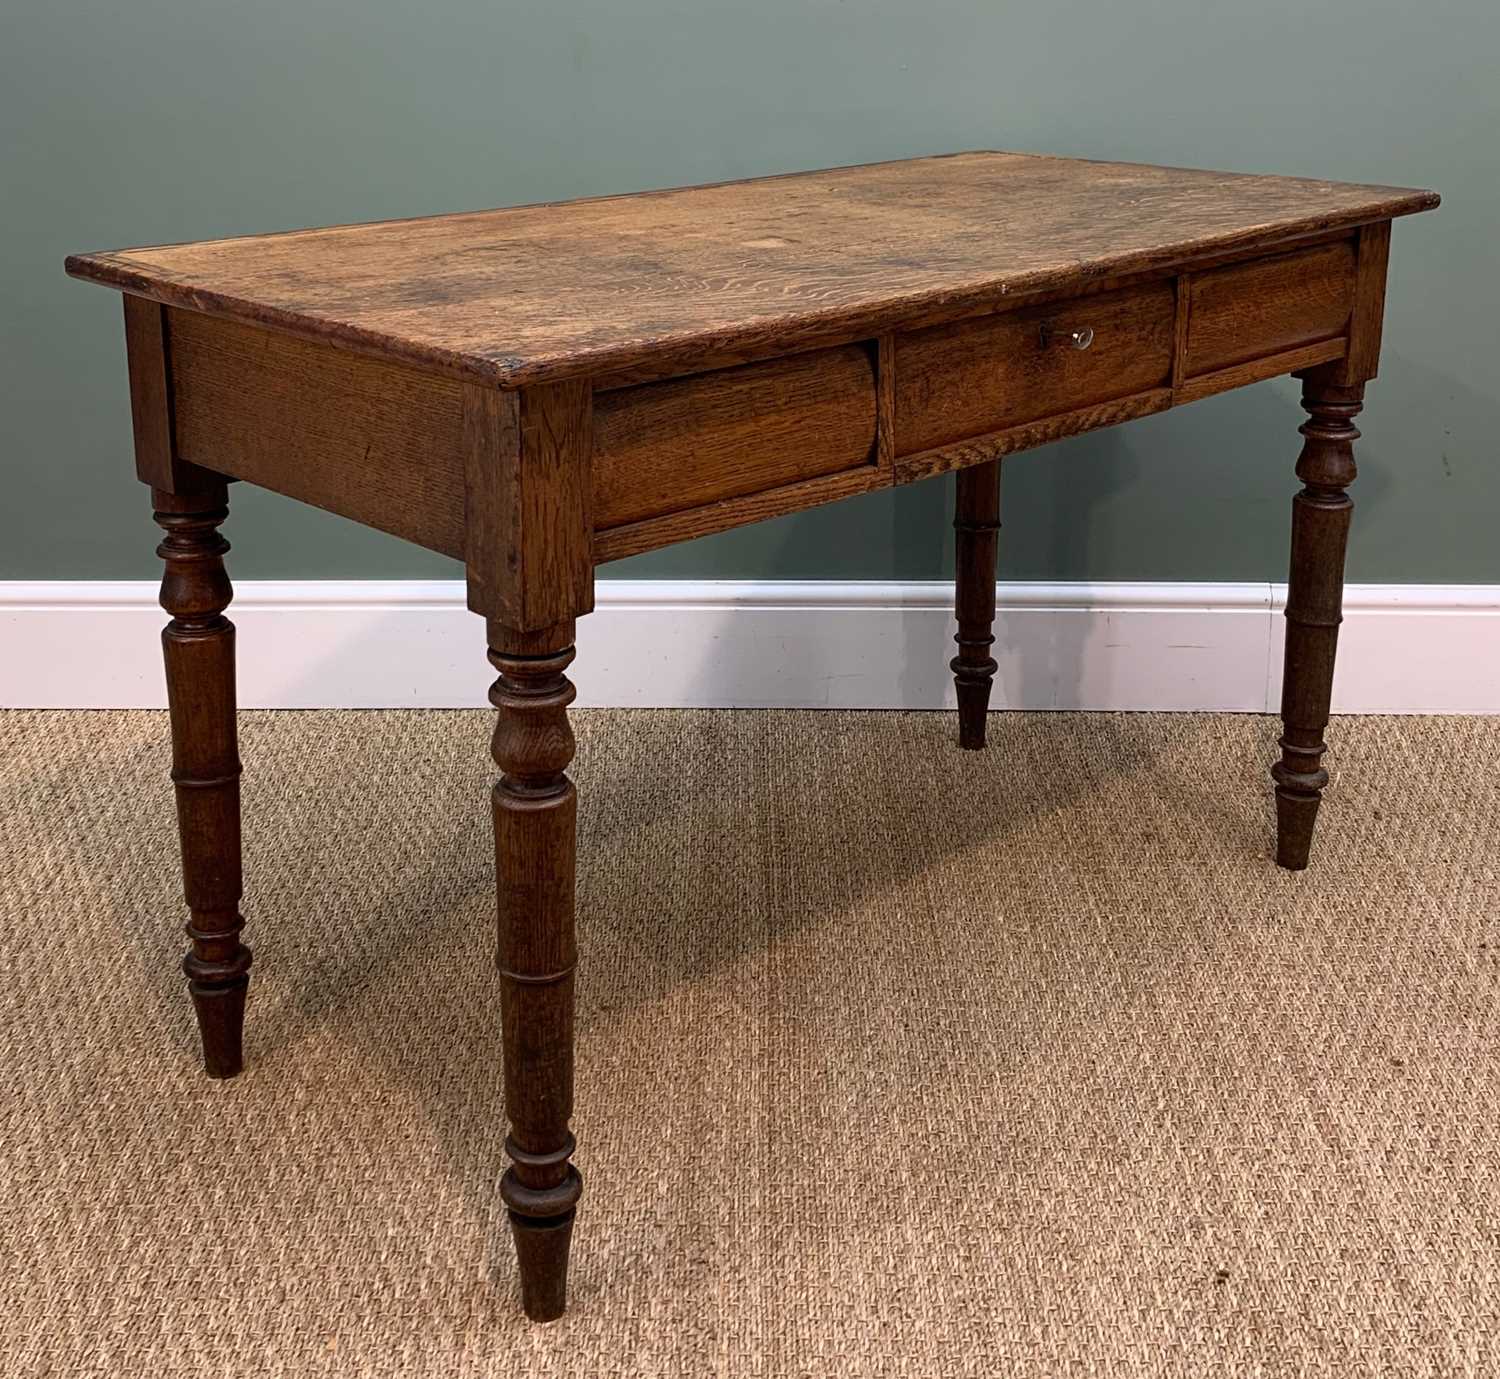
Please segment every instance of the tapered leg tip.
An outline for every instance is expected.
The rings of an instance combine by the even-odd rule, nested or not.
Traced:
[[[1276,793],[1277,835],[1276,863],[1285,870],[1300,871],[1308,867],[1315,820],[1320,800],[1315,796],[1295,795],[1278,788]]]
[[[569,1255],[575,1212],[570,1211],[561,1216],[548,1218],[529,1218],[510,1211],[509,1216],[516,1248],[520,1275],[523,1312],[533,1322],[548,1322],[560,1319],[566,1308],[567,1276]]]
[[[195,982],[189,986],[197,1017],[201,1040],[204,1070],[209,1078],[221,1080],[235,1077],[243,1071],[242,1041],[248,979],[226,986],[207,987]]]
[[[991,659],[979,667],[965,665],[956,657],[950,665],[954,671],[959,725],[959,746],[966,750],[981,750],[985,748],[988,710],[991,693],[991,679],[997,664]]]

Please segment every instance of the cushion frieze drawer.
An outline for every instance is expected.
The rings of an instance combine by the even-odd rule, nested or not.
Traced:
[[[1354,302],[1356,257],[1352,240],[1339,242],[1192,275],[1189,281],[1188,328],[1183,374],[1189,378],[1340,337],[1346,332]]]
[[[595,527],[605,529],[875,464],[876,410],[875,346],[859,343],[669,380],[603,391],[595,394],[594,417],[593,499]]]
[[[1175,293],[1170,280],[1119,291],[1096,294],[898,334],[895,343],[895,383],[896,453],[905,455],[1062,414],[1165,385],[1170,381],[1174,343]],[[1080,349],[1069,337],[1075,330],[1086,347]]]

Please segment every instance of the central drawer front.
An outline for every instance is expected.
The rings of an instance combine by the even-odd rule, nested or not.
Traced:
[[[895,343],[896,454],[906,455],[1069,412],[1168,384],[1171,378],[1175,331],[1175,290],[1168,281],[898,334]],[[1056,341],[1058,331],[1093,331],[1092,343],[1084,350]]]
[[[594,417],[594,523],[601,530],[873,464],[877,425],[874,347],[857,344],[596,394]]]

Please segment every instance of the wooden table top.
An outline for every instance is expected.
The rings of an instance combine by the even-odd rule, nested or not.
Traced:
[[[1092,279],[1421,211],[1439,204],[1430,191],[994,152],[972,152],[656,192],[82,255],[67,260],[67,272],[155,300],[343,344],[358,351],[508,387],[742,353],[846,334],[875,333],[930,312],[981,308],[1003,296],[1083,285]]]

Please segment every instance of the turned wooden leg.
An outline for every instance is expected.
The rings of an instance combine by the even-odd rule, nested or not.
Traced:
[[[512,1161],[500,1184],[517,1248],[524,1311],[532,1320],[549,1321],[563,1313],[571,1230],[583,1180],[570,1160],[576,1143],[568,1125],[572,1109],[575,945],[574,922],[576,791],[564,771],[576,750],[566,711],[576,692],[564,673],[574,657],[572,621],[539,633],[518,633],[489,620],[489,659],[499,674],[489,695],[498,712],[491,751],[501,774],[493,792],[506,1111],[511,1126],[505,1149]]]
[[[1278,827],[1277,863],[1293,871],[1307,866],[1315,818],[1328,774],[1322,767],[1341,608],[1345,551],[1353,504],[1345,490],[1357,475],[1352,444],[1360,435],[1352,421],[1361,409],[1364,384],[1341,386],[1328,380],[1324,369],[1305,373],[1302,405],[1311,417],[1299,430],[1306,439],[1295,471],[1305,487],[1294,497],[1282,706],[1281,760],[1273,767]]]
[[[157,551],[166,563],[159,601],[172,616],[162,635],[171,723],[174,781],[191,946],[183,964],[198,1019],[206,1072],[213,1077],[232,1077],[241,1070],[243,1021],[252,952],[240,942],[241,846],[233,624],[222,615],[233,594],[222,556],[230,547],[216,529],[227,516],[226,487],[214,480],[195,492],[173,494],[153,488],[154,517],[166,534]]]
[[[990,654],[996,598],[996,568],[1000,475],[1000,460],[962,469],[957,473],[956,530],[956,580],[955,601],[958,630],[955,640],[960,650],[950,663],[955,678],[960,728],[960,747],[979,750],[985,746],[986,718],[997,663]]]

